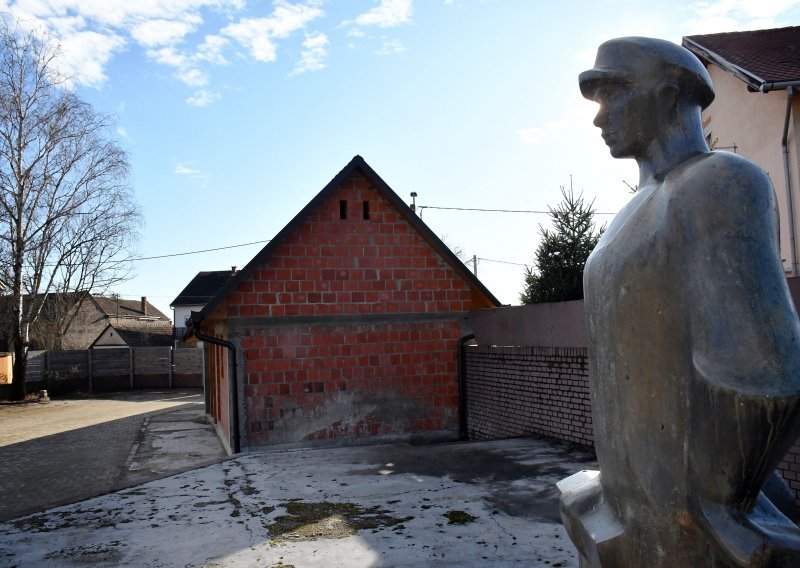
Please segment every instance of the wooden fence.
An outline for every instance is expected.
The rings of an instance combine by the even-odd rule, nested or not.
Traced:
[[[176,349],[169,347],[139,347],[62,351],[29,351],[26,373],[27,391],[46,389],[55,393],[83,390],[92,392],[124,390],[142,388],[203,387],[203,349]]]

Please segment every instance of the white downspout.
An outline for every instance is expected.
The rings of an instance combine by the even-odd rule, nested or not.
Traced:
[[[788,139],[790,120],[792,109],[794,87],[790,85],[786,87],[787,93],[787,104],[785,120],[781,144],[782,144],[782,149],[787,199],[787,205],[789,221],[789,230],[791,265],[791,272],[792,276],[798,276],[798,260],[796,242],[795,220],[793,206],[793,196],[790,172],[790,161],[788,145]]]

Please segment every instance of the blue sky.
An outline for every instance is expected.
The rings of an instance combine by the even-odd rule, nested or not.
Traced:
[[[505,303],[517,304],[525,263],[531,263],[545,214],[438,211],[423,206],[526,210],[544,210],[560,201],[559,187],[572,184],[602,212],[615,213],[631,196],[625,184],[638,179],[634,162],[612,160],[591,122],[597,107],[579,96],[577,74],[592,66],[597,45],[608,38],[642,34],[679,42],[684,35],[797,25],[800,21],[800,0],[635,1],[431,0],[0,0],[0,9],[20,19],[24,25],[48,31],[62,46],[61,69],[72,77],[73,88],[99,111],[116,115],[118,140],[131,156],[131,182],[145,217],[138,254],[148,257],[237,245],[271,238],[357,153],[404,199],[415,190],[425,223],[468,257],[478,256],[478,277]],[[146,296],[163,311],[197,271],[243,267],[263,244],[138,262],[135,277],[115,290],[124,297]]]

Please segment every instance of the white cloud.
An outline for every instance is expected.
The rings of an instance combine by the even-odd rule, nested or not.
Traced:
[[[310,34],[307,34],[303,44],[304,49],[301,55],[301,59],[296,66],[290,75],[294,75],[308,71],[316,71],[325,68],[324,60],[327,56],[327,46],[329,41],[326,35],[320,32],[314,32]]]
[[[186,85],[192,87],[201,87],[205,86],[210,82],[207,74],[199,69],[191,67],[182,67],[176,71],[175,76]]]
[[[546,143],[554,139],[567,139],[580,129],[593,128],[591,125],[598,108],[597,104],[587,100],[579,95],[572,95],[564,99],[564,107],[565,111],[561,117],[544,122],[539,125],[517,129],[516,133],[519,139],[526,144],[533,144]]]
[[[178,51],[173,47],[163,47],[155,50],[148,50],[146,53],[149,58],[160,64],[176,68],[173,76],[189,87],[202,87],[207,85],[209,81],[208,73],[197,67],[198,58],[194,56],[188,56]]]
[[[114,34],[104,34],[91,31],[85,31],[72,34],[61,39],[62,54],[57,61],[58,71],[68,78],[68,84],[77,83],[99,88],[106,80],[105,67],[115,53],[123,49],[125,42],[124,38]]]
[[[129,140],[131,139],[127,131],[124,127],[120,126],[116,129],[117,134],[122,138]]]
[[[182,162],[175,165],[173,173],[180,175],[196,175],[201,174],[200,170],[195,169],[190,167],[186,162]]]
[[[697,16],[688,20],[684,25],[689,34],[701,34],[769,28],[793,24],[781,20],[780,16],[791,8],[800,5],[800,0],[718,0],[709,2],[698,2],[691,4],[688,8]]]
[[[131,36],[141,45],[150,48],[165,45],[173,45],[180,42],[189,34],[195,30],[197,25],[201,23],[201,19],[195,15],[190,15],[187,19],[180,21],[160,19],[145,21],[134,26],[131,31]]]
[[[321,16],[325,13],[313,3],[308,5],[300,4],[291,4],[283,0],[277,0],[272,16],[261,18],[245,18],[236,23],[230,24],[221,30],[220,34],[231,38],[244,47],[248,49],[251,55],[257,60],[265,62],[272,62],[276,60],[277,47],[273,39],[278,38],[286,38],[294,32],[302,29],[311,21]]]
[[[355,23],[362,26],[395,27],[409,22],[412,11],[412,0],[381,0],[380,4],[376,7],[356,17]]]
[[[191,106],[200,107],[206,106],[221,98],[221,94],[205,90],[198,90],[191,96],[186,99],[186,103]]]
[[[229,44],[229,40],[217,35],[207,35],[204,42],[197,48],[196,58],[201,61],[206,61],[214,64],[221,65],[228,64],[223,54],[223,49]]]
[[[157,63],[177,68],[175,77],[191,86],[200,86],[208,83],[207,73],[198,68],[198,63],[224,64],[225,60],[220,51],[227,41],[223,38],[208,40],[216,36],[206,36],[206,41],[196,47],[196,53],[191,47],[178,49],[203,22],[202,11],[209,10],[231,16],[245,8],[245,0],[0,0],[1,9],[20,21],[25,28],[48,33],[61,44],[63,53],[57,63],[60,72],[75,82],[99,88],[106,80],[105,68],[114,55],[132,44],[138,44],[146,49],[145,53]]]
[[[405,47],[400,40],[396,39],[385,39],[382,44],[381,48],[376,52],[382,55],[394,55],[402,53],[406,51]]]

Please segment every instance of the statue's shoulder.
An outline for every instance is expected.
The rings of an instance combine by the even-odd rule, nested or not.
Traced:
[[[705,205],[718,210],[730,209],[739,210],[741,206],[771,208],[774,195],[771,182],[766,172],[750,160],[729,152],[718,151],[705,153],[691,158],[670,172],[665,180],[671,195],[693,208]]]

